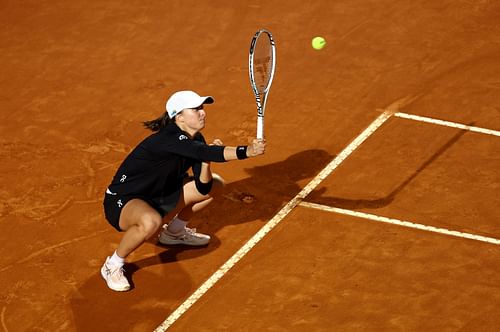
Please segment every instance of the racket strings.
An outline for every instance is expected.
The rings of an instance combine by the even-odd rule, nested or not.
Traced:
[[[270,81],[272,76],[271,74],[273,70],[273,54],[269,37],[266,35],[261,35],[256,42],[254,55],[253,62],[253,66],[255,83],[257,87],[259,93],[265,92],[270,84]]]

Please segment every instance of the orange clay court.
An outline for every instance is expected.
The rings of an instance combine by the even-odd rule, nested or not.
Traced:
[[[486,0],[400,1],[127,1],[5,1],[0,4],[0,121],[0,331],[498,331],[500,323],[500,3]],[[213,238],[206,248],[166,247],[151,239],[130,257],[125,268],[135,288],[124,294],[109,290],[98,272],[106,256],[115,249],[121,236],[105,221],[102,206],[104,191],[123,158],[148,132],[140,124],[163,113],[165,100],[174,90],[191,89],[215,97],[215,104],[207,106],[206,140],[220,139],[227,145],[247,144],[255,134],[256,108],[248,77],[248,51],[251,38],[260,27],[270,29],[277,43],[277,69],[266,110],[267,153],[262,157],[211,166],[228,181],[225,193],[189,223]],[[311,48],[312,37],[324,36],[328,44],[320,52]]]

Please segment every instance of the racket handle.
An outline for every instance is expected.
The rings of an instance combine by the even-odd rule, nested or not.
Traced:
[[[264,137],[264,117],[258,116],[257,119],[257,139],[263,139]]]

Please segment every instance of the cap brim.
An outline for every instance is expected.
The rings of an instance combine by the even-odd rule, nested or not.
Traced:
[[[194,99],[193,102],[190,106],[189,104],[184,108],[195,108],[205,104],[210,104],[214,103],[214,98],[210,96],[201,96],[195,103]]]
[[[201,104],[210,104],[214,103],[214,98],[210,96],[206,96],[201,98],[204,98],[204,102]]]

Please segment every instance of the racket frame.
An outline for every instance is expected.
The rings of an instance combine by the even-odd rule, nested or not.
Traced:
[[[276,62],[276,48],[274,39],[270,31],[265,29],[261,29],[256,32],[251,42],[249,54],[249,73],[251,86],[255,96],[257,108],[257,133],[256,137],[260,139],[264,138],[264,117],[267,98],[274,77]],[[272,68],[269,79],[267,85],[261,93],[259,91],[255,82],[254,71],[254,59],[255,47],[258,40],[264,33],[269,37],[272,59]]]

